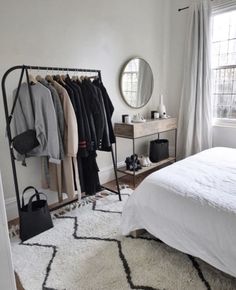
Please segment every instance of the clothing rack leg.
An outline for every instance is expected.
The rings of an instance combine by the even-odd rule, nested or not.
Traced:
[[[114,154],[113,147],[111,147],[111,152],[113,164],[114,171],[116,183],[117,191],[116,191],[104,186],[102,186],[102,188],[112,192],[119,195],[119,201],[122,201],[120,190],[118,178],[117,171],[117,163],[116,163]]]
[[[115,176],[116,184],[117,188],[117,192],[119,196],[119,200],[122,201],[120,190],[118,178],[117,171],[117,166],[114,154],[113,147],[111,147],[111,151],[112,157],[113,165]]]
[[[175,161],[177,161],[177,127],[175,130]]]
[[[7,96],[6,92],[5,81],[8,75],[12,70],[18,69],[21,67],[17,67],[10,69],[3,75],[1,86],[2,84],[2,91],[4,107],[6,123],[6,125],[8,140],[10,150],[11,164],[12,168],[14,185],[15,189],[16,197],[18,212],[20,214],[21,205],[20,198],[19,187],[18,183],[16,167],[14,153],[13,148],[11,143],[12,141],[12,137],[11,133],[10,122],[12,118],[12,111],[10,117],[9,114],[7,100]],[[25,68],[24,69],[24,65],[22,68],[20,77],[16,94],[15,99],[13,103],[13,109],[16,103],[18,97],[19,91],[22,81]]]

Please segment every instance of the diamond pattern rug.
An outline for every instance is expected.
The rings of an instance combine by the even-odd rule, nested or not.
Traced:
[[[131,189],[122,189],[122,202],[119,202],[116,195],[109,195],[92,202],[82,207],[69,211],[62,215],[58,215],[53,219],[55,227],[21,244],[16,238],[12,243],[13,259],[15,270],[19,276],[25,290],[127,290],[131,289],[180,290],[203,290],[207,289],[218,290],[231,290],[236,289],[236,279],[229,276],[219,271],[200,260],[169,247],[157,239],[147,234],[135,239],[131,237],[123,237],[120,233],[120,223],[122,209],[132,191]]]

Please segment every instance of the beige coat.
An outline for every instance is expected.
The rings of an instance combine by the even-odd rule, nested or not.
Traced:
[[[56,90],[60,98],[62,105],[64,113],[64,122],[65,126],[64,131],[64,140],[63,138],[65,152],[65,156],[60,165],[49,164],[49,170],[50,182],[48,185],[45,178],[43,178],[42,184],[44,188],[48,188],[59,193],[60,199],[62,199],[62,193],[67,193],[69,198],[73,198],[76,194],[75,190],[74,181],[76,182],[77,192],[80,199],[81,191],[79,181],[78,172],[77,157],[76,159],[77,154],[79,141],[78,138],[78,131],[76,115],[68,94],[66,90],[59,84],[55,81],[53,81],[52,84]],[[75,174],[75,181],[73,171]],[[74,171],[72,170],[74,166]]]

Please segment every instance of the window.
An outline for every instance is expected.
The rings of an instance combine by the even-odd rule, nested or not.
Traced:
[[[214,104],[214,118],[219,120],[232,121],[236,121],[236,10],[233,11],[217,15],[216,14],[213,18],[212,52],[213,80],[212,86],[213,90]]]
[[[138,88],[138,84],[139,64],[139,59],[134,59],[133,61],[129,62],[123,74],[122,83],[122,87],[125,95],[127,99],[128,103],[135,107],[136,105],[136,99]]]

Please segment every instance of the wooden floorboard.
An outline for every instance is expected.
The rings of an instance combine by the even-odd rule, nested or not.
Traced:
[[[15,274],[16,284],[17,290],[24,290],[23,286],[22,285],[18,275],[17,274],[16,272]]]

